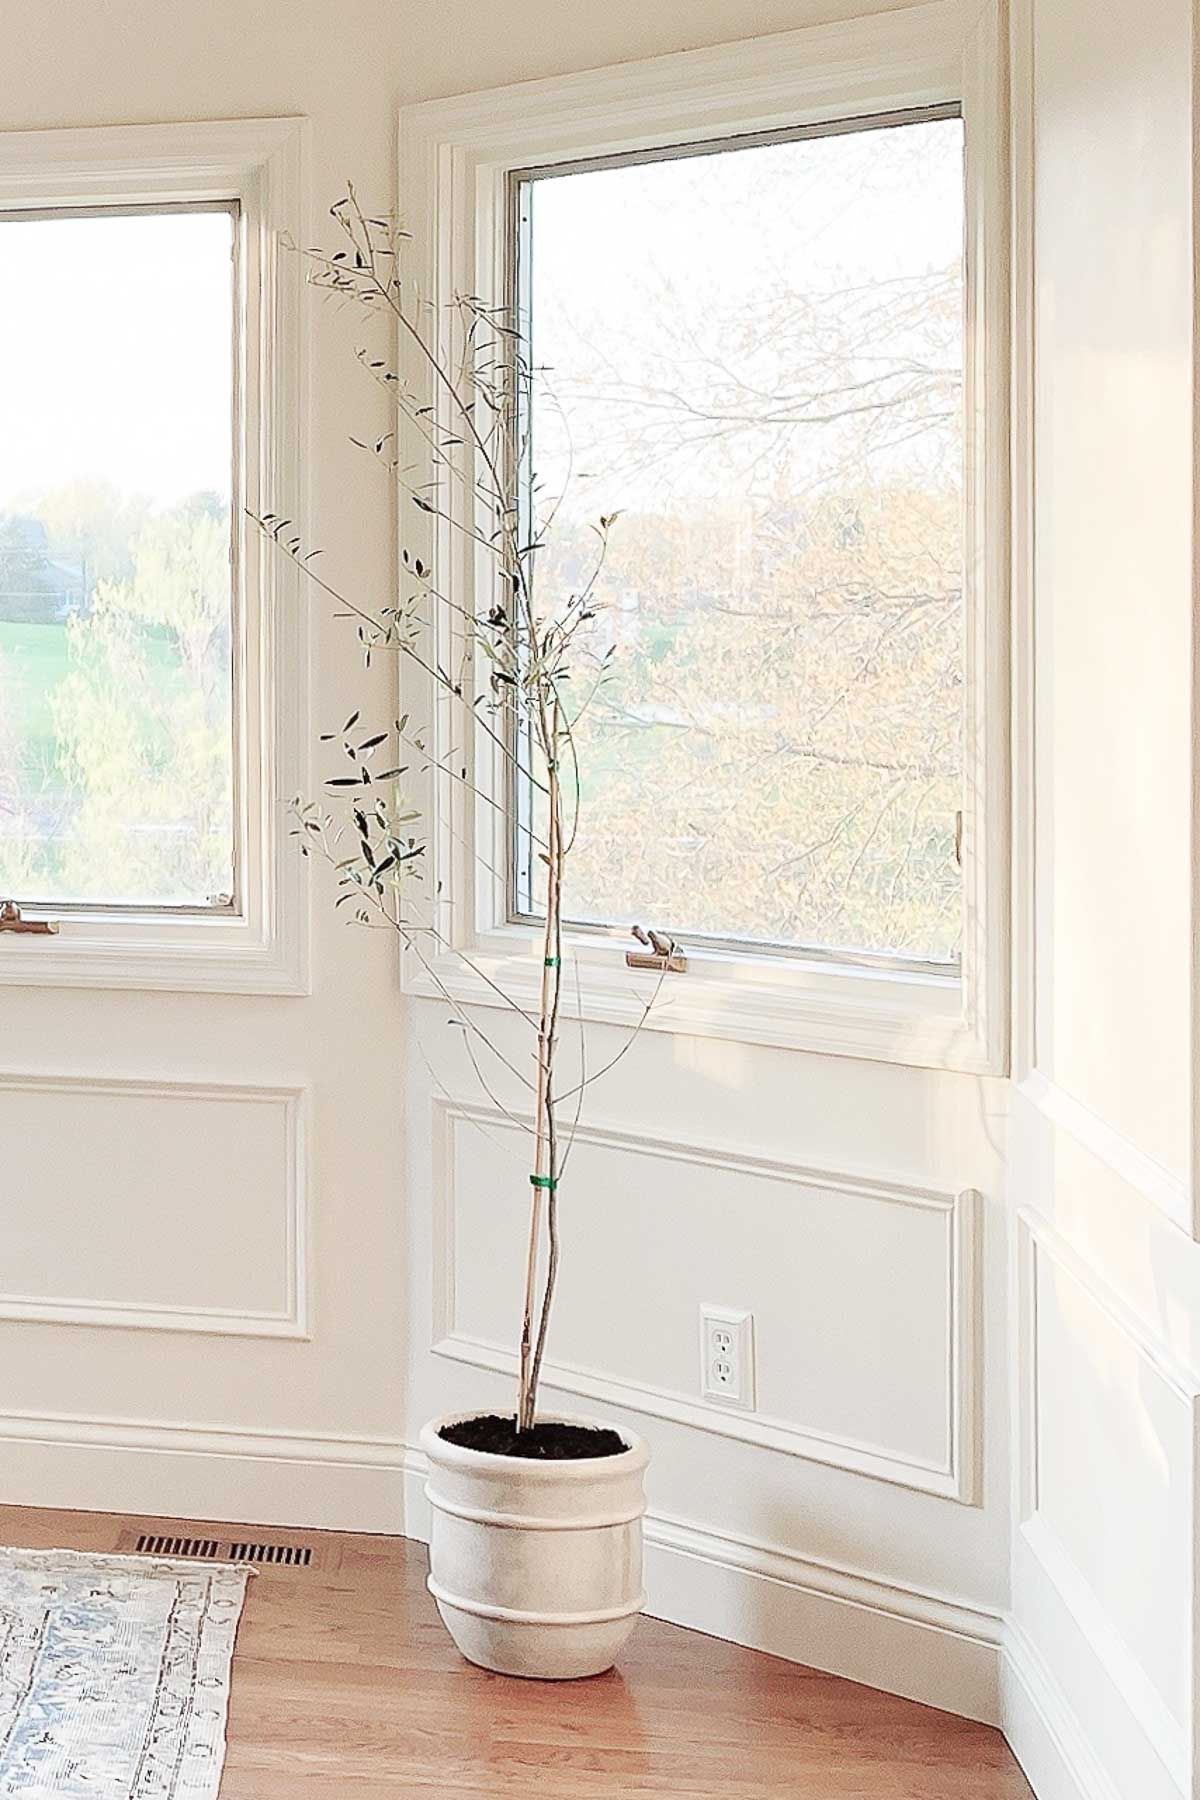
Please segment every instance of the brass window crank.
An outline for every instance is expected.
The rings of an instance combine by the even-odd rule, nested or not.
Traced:
[[[43,919],[25,919],[16,901],[8,900],[0,904],[0,933],[4,933],[34,936],[45,936],[56,935],[59,931],[58,921]]]
[[[646,948],[642,951],[627,951],[625,960],[628,967],[636,969],[681,973],[687,970],[687,959],[674,939],[665,936],[653,930],[647,931],[635,924],[632,928],[632,936]]]

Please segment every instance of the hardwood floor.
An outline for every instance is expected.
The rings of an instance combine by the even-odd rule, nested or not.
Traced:
[[[616,1672],[581,1684],[525,1683],[494,1677],[463,1662],[444,1634],[424,1585],[426,1561],[422,1546],[399,1539],[0,1508],[0,1542],[29,1546],[131,1551],[143,1530],[311,1546],[310,1568],[265,1567],[251,1584],[235,1655],[228,1756],[220,1800],[518,1800],[631,1800],[640,1795],[693,1800],[1022,1800],[1031,1794],[998,1732],[676,1627],[644,1619]]]

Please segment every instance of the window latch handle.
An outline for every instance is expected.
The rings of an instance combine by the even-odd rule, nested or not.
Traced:
[[[49,936],[59,934],[59,924],[57,920],[39,919],[25,919],[18,904],[14,901],[10,900],[0,903],[0,933],[6,933],[33,936]]]

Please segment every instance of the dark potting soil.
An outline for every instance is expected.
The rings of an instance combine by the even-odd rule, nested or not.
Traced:
[[[515,1416],[483,1415],[455,1422],[441,1428],[439,1435],[449,1443],[481,1452],[546,1460],[573,1460],[620,1455],[629,1448],[615,1429],[549,1421],[537,1422],[528,1432],[517,1432]]]

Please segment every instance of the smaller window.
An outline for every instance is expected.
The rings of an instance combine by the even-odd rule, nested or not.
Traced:
[[[0,439],[0,897],[35,907],[197,910],[239,912],[236,794],[235,580],[237,204],[232,202],[0,214],[0,385],[5,423]]]
[[[517,301],[529,364],[539,372],[520,451],[528,513],[554,517],[536,573],[545,592],[569,593],[591,564],[594,519],[615,512],[589,665],[573,670],[572,690],[590,700],[576,730],[585,801],[569,874],[568,914],[584,928],[642,921],[694,942],[953,972],[960,959],[963,905],[956,846],[963,787],[964,596],[963,555],[964,180],[962,119],[948,108],[520,172],[510,179]],[[514,796],[510,913],[522,920],[535,904],[529,850],[537,825],[532,781]]]

